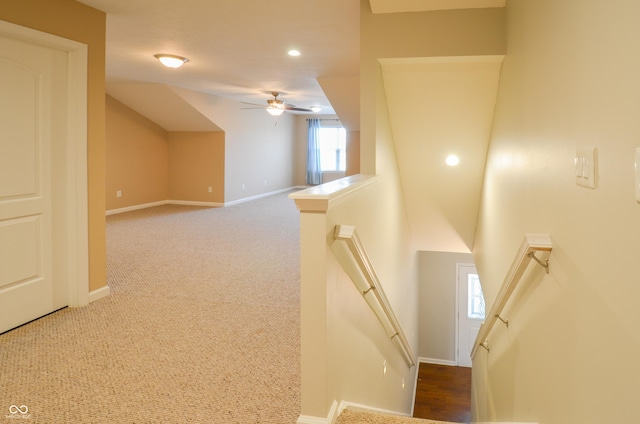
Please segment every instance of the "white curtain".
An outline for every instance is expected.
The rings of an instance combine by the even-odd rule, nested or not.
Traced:
[[[322,175],[320,157],[319,135],[320,131],[320,119],[308,119],[307,162],[306,179],[306,183],[310,185],[317,185],[322,183]]]

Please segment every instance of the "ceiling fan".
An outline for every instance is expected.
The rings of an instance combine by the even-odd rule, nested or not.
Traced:
[[[274,116],[279,116],[287,110],[294,111],[309,112],[313,112],[313,109],[300,108],[290,104],[285,103],[285,102],[277,97],[282,93],[275,91],[271,92],[273,99],[267,100],[267,105],[260,105],[251,103],[241,102],[245,104],[251,105],[254,107],[247,107],[242,109],[251,109],[262,108],[266,109],[268,113]]]

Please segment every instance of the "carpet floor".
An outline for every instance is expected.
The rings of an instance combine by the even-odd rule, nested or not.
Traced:
[[[107,217],[107,280],[112,294],[83,308],[67,308],[1,335],[0,340],[0,418],[24,418],[41,423],[295,423],[300,411],[299,256],[299,213],[285,193],[225,208],[204,208],[168,205]],[[12,406],[28,406],[28,413],[9,411]]]
[[[346,409],[341,412],[335,424],[461,424],[457,423],[430,420],[415,418],[390,415],[375,413],[357,411]]]

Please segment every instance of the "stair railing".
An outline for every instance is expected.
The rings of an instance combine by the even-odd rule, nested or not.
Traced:
[[[549,261],[548,256],[552,249],[552,243],[549,234],[526,234],[523,242],[520,247],[503,283],[489,314],[480,329],[471,352],[471,357],[473,359],[479,347],[482,347],[488,351],[490,350],[488,336],[498,319],[508,327],[510,321],[500,316],[503,310],[516,288],[530,261],[533,260],[540,265],[544,267],[547,273],[549,273]],[[536,252],[542,252],[548,257],[541,259],[535,256]]]
[[[412,350],[386,296],[371,262],[356,232],[355,227],[344,225],[336,225],[334,232],[334,238],[345,242],[352,257],[364,277],[364,282],[359,282],[352,278],[354,284],[368,304],[384,328],[391,341],[395,344],[402,354],[409,367],[413,367],[417,362]]]

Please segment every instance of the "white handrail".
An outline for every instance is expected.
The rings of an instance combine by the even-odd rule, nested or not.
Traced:
[[[345,242],[355,261],[363,275],[366,281],[366,286],[359,285],[355,280],[354,283],[381,323],[390,339],[394,342],[401,352],[409,367],[416,365],[416,359],[400,325],[388,301],[368,256],[356,232],[355,227],[344,225],[336,225],[334,233],[334,238]]]
[[[500,315],[518,284],[526,268],[532,259],[544,267],[548,272],[548,259],[541,260],[535,256],[536,251],[545,252],[548,256],[552,249],[552,243],[549,234],[526,234],[523,242],[510,268],[498,294],[490,312],[486,317],[486,320],[481,327],[471,352],[471,357],[473,359],[480,345],[489,351],[488,340],[489,333],[498,319],[508,325],[508,320],[504,320]]]

